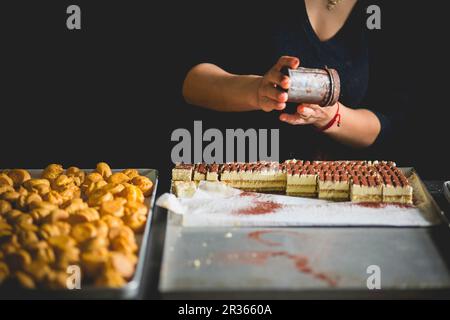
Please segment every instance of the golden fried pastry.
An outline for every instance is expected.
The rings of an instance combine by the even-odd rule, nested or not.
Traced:
[[[20,271],[16,271],[14,275],[16,280],[18,281],[21,286],[28,289],[32,289],[36,288],[36,286],[35,282],[32,277],[24,272]]]
[[[5,185],[1,186],[0,184],[0,198],[2,198],[2,195],[7,192],[15,191],[13,187],[9,185]]]
[[[68,266],[73,265],[78,263],[80,259],[80,250],[78,247],[74,246],[69,246],[61,250],[57,250],[56,253],[56,260],[55,265],[58,269],[66,271]]]
[[[12,210],[12,206],[11,205],[8,201],[4,200],[0,200],[0,215],[3,215]]]
[[[125,174],[131,179],[135,178],[135,177],[139,176],[139,174],[138,170],[134,169],[124,169],[126,170],[121,171]]]
[[[8,186],[13,187],[14,184],[12,179],[6,174],[2,173],[0,173],[0,186]]]
[[[82,253],[80,259],[83,272],[87,274],[87,276],[92,277],[98,276],[102,271],[105,267],[108,261],[109,257],[109,252],[107,248],[100,248],[93,250],[89,250]]]
[[[42,282],[49,274],[51,270],[48,264],[41,260],[37,260],[33,261],[24,267],[24,271],[35,280],[38,282]]]
[[[4,258],[4,261],[7,263],[10,270],[16,270],[23,269],[24,267],[32,262],[32,258],[28,252],[22,249],[19,249],[12,252],[7,253]]]
[[[108,178],[112,175],[112,171],[110,167],[107,163],[103,162],[101,162],[96,165],[96,170],[104,179]]]
[[[146,205],[140,202],[132,201],[128,201],[125,205],[125,215],[131,215],[135,214],[146,215],[148,214],[148,209]]]
[[[95,285],[101,287],[105,287],[118,288],[124,286],[126,283],[125,279],[117,272],[113,270],[109,269],[106,269],[99,278],[95,281]]]
[[[121,184],[111,183],[106,183],[106,184],[101,187],[101,188],[103,191],[113,193],[111,194],[115,195],[121,192],[124,188],[125,187]]]
[[[124,200],[125,202],[127,201],[122,198],[118,198],[113,200],[107,201],[102,203],[100,209],[100,213],[103,217],[105,215],[110,215],[118,217],[122,217],[124,214]]]
[[[72,214],[78,211],[85,209],[89,208],[88,207],[87,203],[86,203],[80,198],[77,198],[70,200],[61,206],[63,207],[62,208],[70,214]]]
[[[51,237],[47,240],[49,244],[49,245],[53,247],[55,250],[60,252],[63,251],[67,250],[72,247],[76,247],[76,242],[73,238],[69,236],[60,235],[58,236]]]
[[[57,222],[60,221],[65,221],[69,219],[69,214],[66,210],[60,209],[56,209],[52,211],[51,211],[49,215],[46,216],[43,220],[44,223],[48,223],[52,224]]]
[[[74,225],[71,231],[71,236],[79,243],[83,243],[88,240],[96,237],[97,235],[97,229],[92,223],[86,222]]]
[[[61,235],[61,231],[59,227],[55,224],[51,224],[47,223],[40,226],[38,233],[39,235],[42,239],[47,240],[51,238],[56,237]]]
[[[67,281],[68,275],[66,271],[67,270],[62,271],[50,270],[44,281],[45,288],[46,287],[50,289],[58,289],[67,288]]]
[[[1,197],[4,200],[11,202],[16,202],[20,197],[20,193],[19,193],[15,191],[10,191],[3,193]]]
[[[25,247],[26,247],[35,243],[39,242],[39,239],[37,234],[36,233],[36,232],[28,230],[22,230],[17,233],[18,237],[18,241]]]
[[[122,172],[117,172],[108,177],[107,181],[111,183],[121,184],[124,183],[128,182],[130,179],[130,177]]]
[[[0,285],[8,278],[9,274],[10,274],[8,265],[2,261],[0,261]]]
[[[124,198],[128,201],[139,202],[143,203],[145,199],[143,194],[140,188],[131,184],[124,184],[124,188],[119,194],[119,196]]]
[[[108,177],[112,175],[112,171],[109,165],[105,162],[98,162],[96,166],[95,172],[99,173],[103,178],[103,179],[107,179]]]
[[[28,193],[20,196],[16,202],[16,206],[20,209],[25,211],[29,209],[29,205],[33,202],[41,202],[43,201],[41,196],[39,194],[35,193]]]
[[[102,221],[106,223],[109,229],[110,229],[123,226],[123,222],[122,219],[119,218],[111,215],[106,215],[102,217],[101,220]]]
[[[66,175],[72,178],[76,186],[80,187],[84,182],[85,178],[85,172],[80,169],[76,167],[69,167],[66,171]]]
[[[18,187],[24,183],[26,181],[31,179],[31,175],[30,174],[27,170],[21,169],[13,169],[8,172],[8,176],[10,177],[13,182],[14,187]]]
[[[127,279],[131,277],[133,275],[134,271],[134,264],[133,262],[128,256],[121,252],[117,252],[113,251],[109,254],[108,266],[106,267],[109,268],[115,271],[121,275],[123,277]]]
[[[131,228],[134,232],[138,233],[142,233],[144,230],[147,219],[146,215],[144,215],[137,213],[133,213],[135,214],[125,216],[123,219],[124,223]]]
[[[141,190],[146,198],[147,197],[151,196],[153,185],[152,181],[147,177],[143,176],[135,176],[131,181],[131,183],[141,189]]]
[[[49,164],[44,170],[42,176],[42,178],[47,179],[51,181],[55,179],[60,175],[63,174],[64,170],[61,164]]]
[[[108,225],[105,221],[101,220],[97,220],[91,223],[96,227],[98,237],[104,238],[108,237],[109,229]]]
[[[78,264],[84,272],[83,283],[91,283],[98,286],[117,287],[123,286],[134,274],[137,261],[136,253],[138,249],[135,233],[144,230],[148,212],[147,206],[143,203],[145,195],[150,195],[153,185],[149,179],[140,175],[136,169],[127,169],[114,174],[106,163],[99,163],[95,171],[88,174],[76,167],[70,167],[65,172],[61,165],[55,164],[49,165],[44,171],[40,179],[32,178],[28,171],[22,169],[6,170],[0,173],[0,284],[8,278],[15,279],[21,286],[29,288],[41,287],[56,288],[65,288],[67,276],[66,269],[69,265]]]
[[[48,244],[46,241],[41,241],[27,245],[27,248],[33,258],[33,261],[41,261],[49,265],[54,263],[56,258],[53,250]]]
[[[81,223],[90,222],[100,219],[100,216],[98,212],[95,208],[87,208],[85,209],[79,210],[69,216],[68,221],[72,225]]]
[[[54,204],[58,206],[61,206],[64,202],[63,196],[58,192],[53,190],[46,194],[45,194],[42,200]]]
[[[88,199],[88,205],[92,207],[96,207],[101,205],[104,202],[109,201],[114,199],[114,198],[113,194],[109,192],[105,192],[102,190],[97,190],[91,194]]]

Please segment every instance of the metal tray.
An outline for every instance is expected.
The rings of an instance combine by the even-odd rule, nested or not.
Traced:
[[[158,181],[158,171],[154,169],[137,169],[141,175],[148,177],[154,184],[152,196],[145,199],[145,203],[149,209],[148,217],[143,234],[137,237],[137,241],[139,246],[138,261],[133,278],[124,286],[120,288],[102,288],[87,286],[77,290],[59,289],[24,289],[16,287],[10,287],[0,286],[0,298],[5,299],[100,299],[127,299],[138,298],[143,289],[142,286],[145,275],[146,268],[146,264],[150,238],[151,226],[153,218],[154,206]],[[28,170],[33,177],[39,177],[43,170],[31,169]],[[119,172],[124,169],[114,169],[113,172]],[[82,169],[88,172],[94,171],[91,169]]]
[[[159,292],[162,298],[204,298],[208,299],[247,298],[273,299],[282,298],[318,298],[322,299],[363,298],[423,298],[450,297],[450,254],[448,248],[450,233],[447,220],[413,168],[402,168],[421,196],[417,201],[439,215],[440,223],[427,227],[292,227],[282,228],[182,227],[171,221],[166,211],[159,207],[154,215],[167,218],[167,223],[164,227],[165,236],[163,257],[161,263],[159,281]],[[370,264],[381,268],[381,290],[368,290],[367,285],[367,268]],[[313,274],[296,269],[296,257],[307,258]],[[259,231],[262,236],[254,237]]]

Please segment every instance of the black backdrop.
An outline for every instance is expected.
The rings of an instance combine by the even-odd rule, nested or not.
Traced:
[[[194,119],[203,120],[205,127],[220,126],[234,128],[229,117],[186,106],[181,99],[181,83],[186,71],[195,61],[199,44],[204,44],[219,29],[223,32],[238,20],[253,23],[263,23],[272,16],[289,13],[290,0],[263,6],[255,1],[240,2],[224,1],[121,1],[21,1],[0,4],[0,65],[0,126],[1,130],[0,168],[13,167],[39,168],[53,162],[89,168],[99,161],[106,161],[115,167],[153,167],[159,169],[162,177],[160,191],[168,188],[171,144],[170,135],[175,128],[184,127],[192,130]],[[400,75],[393,73],[400,81],[409,81],[414,97],[403,138],[386,152],[386,158],[396,159],[401,165],[414,165],[426,179],[450,179],[446,150],[449,146],[447,68],[446,62],[445,41],[448,30],[442,1],[372,1],[381,5],[383,25],[379,44],[399,56],[398,49],[402,49],[398,63],[410,69],[412,76],[405,79]],[[65,28],[66,9],[69,4],[79,4],[82,11],[82,31],[70,31]]]

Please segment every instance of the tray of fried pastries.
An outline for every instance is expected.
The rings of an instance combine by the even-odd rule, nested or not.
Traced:
[[[16,297],[131,298],[138,294],[143,280],[145,259],[149,237],[152,211],[154,204],[157,181],[157,171],[153,169],[128,169],[112,170],[107,163],[101,162],[92,170],[86,170],[75,167],[64,168],[58,164],[52,164],[42,170],[9,169],[0,171],[0,296],[7,298],[12,295]]]

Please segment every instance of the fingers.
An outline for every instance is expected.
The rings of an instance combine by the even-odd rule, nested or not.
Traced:
[[[277,71],[282,71],[280,70],[284,67],[288,67],[292,69],[296,69],[298,68],[300,64],[300,60],[298,58],[290,56],[283,56],[281,57],[280,57],[274,68]]]
[[[281,110],[285,109],[286,105],[286,103],[282,102],[278,102],[271,99],[267,97],[264,96],[260,98],[260,106],[263,111],[268,112],[275,110]]]
[[[282,113],[279,118],[281,122],[282,121],[288,123],[292,125],[304,125],[309,123],[304,119],[297,113],[296,114],[292,114]]]
[[[317,115],[316,110],[310,107],[311,105],[304,104],[297,106],[297,112],[301,118],[306,119],[315,118]]]
[[[282,102],[282,103],[286,102],[288,98],[288,94],[279,90],[272,85],[269,84],[265,84],[261,89],[261,95],[277,102]]]
[[[289,77],[284,75],[278,70],[277,70],[273,67],[266,75],[266,80],[271,83],[281,87],[282,88],[286,90],[289,89],[290,81]]]

